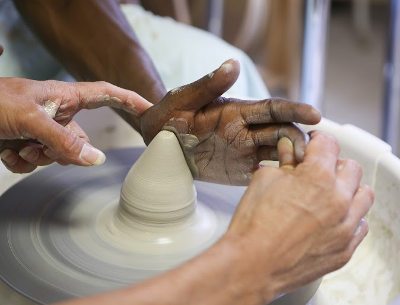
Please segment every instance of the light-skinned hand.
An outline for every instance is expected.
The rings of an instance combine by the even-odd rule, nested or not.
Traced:
[[[311,138],[305,153],[304,161],[297,166],[293,165],[294,158],[286,157],[287,162],[280,163],[283,168],[264,167],[256,171],[250,184],[237,209],[224,239],[230,240],[242,257],[237,267],[238,278],[247,279],[246,284],[239,287],[247,287],[249,295],[258,295],[265,304],[278,294],[293,290],[345,265],[368,232],[367,222],[363,219],[373,203],[373,192],[369,187],[361,184],[362,170],[359,164],[352,160],[342,160],[338,158],[339,146],[334,138],[322,132],[311,132]],[[289,141],[280,142],[280,157],[285,154],[290,155],[291,146]]]
[[[122,89],[105,82],[87,82],[69,83],[57,81],[39,81],[17,78],[0,78],[0,153],[3,163],[9,170],[19,173],[32,172],[37,166],[50,164],[55,161],[61,164],[74,164],[83,166],[98,165],[105,161],[105,156],[102,152],[91,145],[87,136],[73,119],[74,115],[82,109],[91,109],[105,106],[109,106],[120,109],[138,116],[145,110],[152,105],[134,92]]]

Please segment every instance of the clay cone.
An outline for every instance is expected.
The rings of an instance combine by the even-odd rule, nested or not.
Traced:
[[[143,221],[157,223],[168,223],[178,221],[190,215],[193,211],[196,198],[196,192],[193,182],[193,178],[185,160],[184,156],[179,143],[174,133],[167,131],[161,131],[153,140],[142,155],[132,167],[125,178],[121,191],[120,208],[124,210],[125,217],[132,217],[138,220]]]

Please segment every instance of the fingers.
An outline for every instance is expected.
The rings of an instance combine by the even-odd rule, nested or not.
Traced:
[[[50,118],[43,112],[40,113],[37,113],[35,118],[25,122],[23,127],[25,130],[29,130],[33,137],[45,145],[51,150],[61,157],[61,158],[69,163],[84,166],[99,165],[105,162],[105,155],[99,150],[95,148],[77,134],[69,127],[64,127]],[[46,156],[50,157],[49,154],[45,152]]]
[[[20,157],[19,157],[18,153],[10,149],[6,149],[1,152],[0,156],[3,163],[6,167],[6,168],[12,172],[17,173],[28,173],[33,171],[36,167],[36,166],[24,160]]]
[[[43,145],[37,144],[28,144],[18,152],[19,156],[27,162],[33,165],[38,166],[43,166],[48,165],[54,162],[54,159],[52,159],[46,156],[43,151]]]
[[[356,192],[359,188],[361,179],[363,174],[361,166],[357,162],[353,160],[338,160],[336,169],[337,175],[337,184],[340,188],[343,195],[350,200],[351,200]]]
[[[296,165],[296,162],[294,152],[294,147],[289,138],[283,137],[278,141],[277,148],[279,159],[279,167],[282,168],[290,169],[294,169]]]
[[[328,227],[318,238],[313,251],[313,255],[324,255],[340,251],[347,248],[354,238],[357,235],[364,232],[367,226],[366,222],[364,218],[373,204],[374,198],[373,192],[367,185],[361,185],[347,207],[346,208],[347,213],[346,217],[333,226]]]
[[[351,258],[357,248],[368,233],[369,230],[367,221],[361,221],[360,226],[356,233],[352,235],[352,237],[345,248],[340,251],[333,253],[327,257],[323,257],[326,263],[329,270],[325,270],[328,272],[336,270],[344,266]]]
[[[321,119],[320,113],[310,105],[302,103],[293,102],[278,98],[272,98],[261,102],[248,104],[242,102],[242,106],[241,108],[244,119],[249,124],[277,123],[296,122],[306,124],[317,124]]]
[[[252,139],[255,146],[276,146],[279,140],[284,137],[288,138],[293,144],[294,148],[294,154],[296,162],[302,162],[303,160],[306,147],[308,140],[308,135],[302,131],[299,127],[294,124],[288,123],[284,124],[262,125],[251,128],[249,134]],[[276,160],[275,158],[270,160]]]
[[[349,210],[348,215],[346,220],[353,229],[354,232],[356,232],[360,222],[366,215],[372,206],[374,201],[374,194],[371,188],[365,185],[361,185],[358,189],[353,199],[353,202]]]
[[[2,45],[0,45],[0,57],[2,55],[3,51],[4,50]]]
[[[259,146],[257,150],[257,160],[260,162],[264,160],[270,160],[275,161],[279,160],[277,149],[277,147],[275,146]]]
[[[38,144],[29,142],[21,148],[18,153],[21,158],[30,163],[37,166],[43,166],[48,165],[56,161],[61,165],[65,165],[69,164],[68,160],[64,160],[62,154],[56,152],[41,144]],[[65,127],[72,131],[74,133],[80,138],[86,142],[90,142],[86,134],[75,121],[70,121]]]
[[[304,162],[310,164],[315,164],[321,168],[325,168],[330,172],[335,173],[337,161],[340,150],[337,140],[332,136],[326,133],[319,131],[314,131],[310,133],[311,138],[309,142],[305,151]]]
[[[73,84],[77,91],[80,101],[80,109],[92,109],[107,106],[123,110],[127,112],[140,115],[152,105],[151,103],[133,91],[126,90],[105,82],[79,82]]]
[[[197,110],[208,104],[218,98],[234,84],[238,77],[240,72],[240,67],[239,62],[233,59],[230,59],[225,62],[215,71],[190,84],[174,89],[169,92],[170,95],[179,95],[179,99],[176,99],[176,105],[171,105],[174,109],[181,110]]]

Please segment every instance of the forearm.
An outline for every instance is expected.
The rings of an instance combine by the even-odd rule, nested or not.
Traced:
[[[121,305],[142,304],[154,305],[161,304],[181,305],[196,304],[222,305],[247,304],[263,304],[266,298],[257,292],[255,279],[248,277],[250,276],[243,271],[247,268],[242,268],[244,261],[238,251],[238,247],[232,247],[232,243],[223,239],[201,255],[175,269],[144,283],[113,292],[89,298],[67,302],[59,305],[106,305],[117,304]]]
[[[166,91],[160,78],[150,58],[140,45],[138,40],[124,16],[117,1],[111,0],[98,1],[94,0],[60,0],[56,1],[38,0],[14,0],[15,4],[26,21],[53,54],[76,79],[89,81],[104,80],[124,88],[135,91],[152,103],[156,103],[165,95]],[[135,119],[128,115],[127,120]]]

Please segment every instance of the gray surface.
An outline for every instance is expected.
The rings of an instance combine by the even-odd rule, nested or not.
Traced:
[[[159,274],[162,270],[129,270],[119,267],[117,263],[104,261],[87,255],[83,248],[87,245],[77,245],[71,237],[69,231],[72,226],[85,226],[85,223],[72,223],[69,217],[75,206],[81,204],[89,204],[92,195],[102,199],[95,203],[100,209],[105,203],[119,199],[119,190],[126,173],[144,149],[140,148],[110,151],[107,155],[107,163],[99,167],[85,168],[73,166],[63,167],[54,165],[30,176],[8,190],[0,199],[0,244],[10,246],[0,248],[0,275],[8,284],[24,295],[42,304],[47,304],[77,297],[95,294],[125,286]],[[223,213],[232,214],[243,192],[243,188],[217,185],[212,185],[213,190],[217,189],[216,196],[207,195],[210,184],[197,182],[198,200],[211,206],[213,202],[218,202],[218,209],[223,209]],[[151,258],[156,263],[168,259],[167,255],[159,255]],[[215,233],[220,236],[223,231]]]
[[[100,207],[111,200],[118,200],[120,187],[125,176],[130,167],[143,151],[143,148],[114,150],[107,153],[107,161],[103,166],[88,168],[72,166],[64,167],[53,165],[26,178],[5,192],[0,199],[0,244],[9,246],[0,248],[0,277],[21,294],[40,304],[46,304],[99,293],[136,283],[165,271],[157,270],[123,269],[113,262],[101,260],[97,257],[88,256],[84,250],[89,245],[77,245],[69,233],[71,227],[86,225],[85,223],[73,223],[69,217],[75,205],[94,204]],[[196,182],[198,201],[224,214],[232,214],[243,193],[244,188]],[[299,305],[305,304],[318,288],[319,281],[294,293],[286,295],[277,300],[272,304]],[[8,304],[33,304],[33,302],[15,294],[8,299]],[[149,258],[157,264],[161,260],[165,260],[167,255],[157,255]],[[101,199],[94,203],[90,202],[94,193]],[[224,232],[216,232],[218,236]]]

